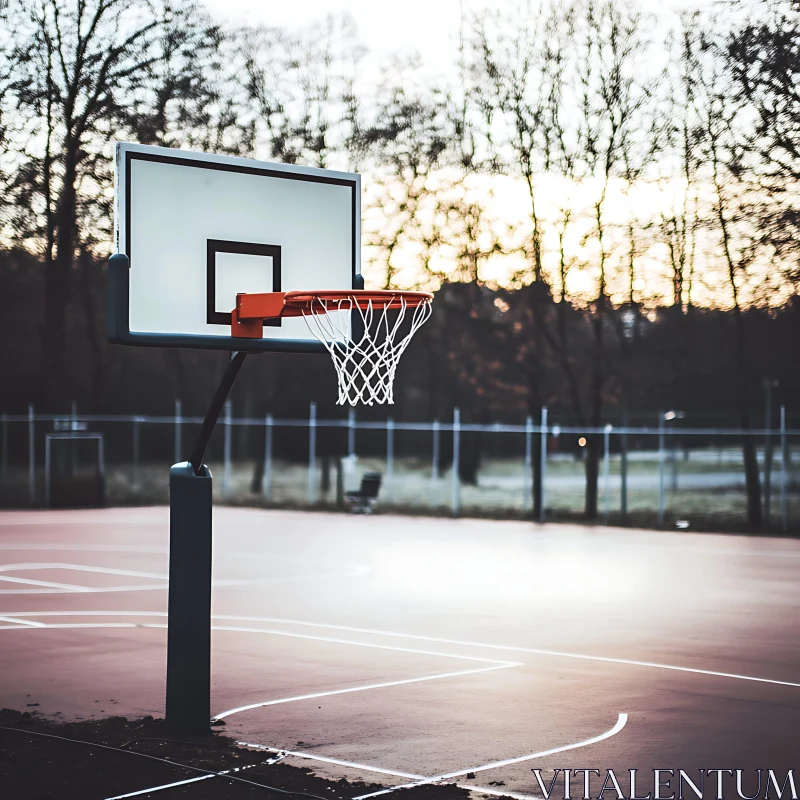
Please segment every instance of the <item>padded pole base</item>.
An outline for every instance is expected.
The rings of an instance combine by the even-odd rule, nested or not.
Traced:
[[[207,467],[202,465],[198,475],[190,462],[181,462],[170,469],[170,520],[168,632],[166,704],[166,724],[170,733],[186,736],[210,734],[210,655],[212,542],[212,477]]]

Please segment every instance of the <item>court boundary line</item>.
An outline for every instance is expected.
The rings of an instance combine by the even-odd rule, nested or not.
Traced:
[[[413,788],[420,786],[460,777],[472,773],[481,772],[552,755],[558,753],[589,746],[613,737],[623,730],[627,723],[628,717],[627,713],[618,712],[617,722],[612,728],[600,734],[581,741],[521,756],[496,761],[481,765],[441,774],[428,778],[423,781],[397,786],[352,798],[352,800],[365,800],[369,798],[387,794],[400,789]]]
[[[453,658],[462,660],[493,664],[499,667],[523,666],[522,662],[505,661],[484,657],[399,647],[374,643],[296,633],[272,629],[235,626],[227,626],[211,625],[212,630],[219,631],[258,633],[336,644],[349,645],[360,647],[436,657]],[[167,623],[45,623],[36,627],[18,625],[10,626],[0,626],[0,630],[37,630],[104,629],[167,629]],[[147,616],[146,613],[139,616]]]
[[[281,618],[228,615],[215,615],[211,619],[254,621],[312,627],[438,643],[505,651],[600,662],[667,670],[790,687],[800,689],[800,683],[769,678],[651,662],[561,651],[449,639],[422,635],[324,623],[319,623]],[[167,616],[167,612],[143,612],[125,611],[97,612],[93,611],[65,612],[60,611],[50,612],[34,611],[36,612],[3,612],[0,616],[12,617],[57,616]],[[344,640],[340,643],[364,644]],[[11,628],[0,626],[0,630]],[[288,633],[275,631],[279,635]]]
[[[589,746],[617,735],[627,724],[629,714],[620,712],[615,725],[610,729],[594,737],[543,751],[489,763],[428,777],[359,763],[310,753],[306,751],[294,751],[246,741],[236,741],[237,745],[295,757],[387,775],[410,778],[412,783],[398,785],[356,797],[351,800],[360,800],[390,793],[402,789],[410,788],[446,780],[473,772],[489,770],[570,750]],[[460,788],[481,792],[483,787],[458,784]],[[506,796],[513,796],[506,792],[490,790],[486,793]],[[512,795],[527,800],[528,795]]]
[[[319,628],[480,648],[518,652],[658,668],[800,688],[800,684],[784,681],[679,666],[537,649],[481,643],[349,626],[276,618],[228,615],[212,615],[217,620],[259,621]],[[447,657],[494,664],[493,667],[462,671],[458,673],[445,673],[393,682],[363,686],[261,702],[221,712],[225,716],[261,707],[319,697],[418,682],[459,675],[473,674],[524,665],[520,662],[503,662],[493,659],[409,648],[280,630],[240,626],[212,625],[212,629],[224,631],[262,633],[306,640],[365,647],[439,657]],[[619,713],[617,724],[604,734],[573,745],[430,777],[395,771],[299,751],[279,751],[299,757],[392,776],[407,778],[414,782],[353,799],[362,800],[380,794],[388,794],[396,789],[445,780],[472,772],[496,768],[598,742],[615,735],[626,725],[628,714]],[[13,623],[8,626],[0,626],[0,630],[30,630],[108,628],[138,628],[167,629],[167,623],[37,623],[25,617],[114,616],[165,617],[167,612],[139,612],[126,610],[114,612],[84,611],[80,612],[58,611],[12,612],[0,615]],[[482,791],[479,787],[464,785],[464,789]],[[280,749],[260,746],[274,753]],[[528,796],[519,794],[519,800],[528,800]],[[494,794],[486,787],[486,794]],[[255,745],[242,742],[246,747]],[[509,793],[497,791],[497,795]]]
[[[61,562],[28,562],[15,564],[0,564],[0,581],[44,588],[36,589],[0,589],[0,595],[19,595],[105,593],[137,591],[167,590],[169,575],[161,573],[151,573]],[[93,587],[9,576],[3,573],[17,571],[56,570],[56,569],[71,570],[81,572],[149,578],[160,581],[159,583],[138,585]],[[357,565],[344,565],[341,572],[323,572],[284,576],[277,575],[266,578],[246,579],[230,579],[218,578],[212,580],[212,587],[217,588],[234,586],[257,585],[294,582],[308,580],[326,580],[358,577],[370,571],[369,566]]]
[[[283,704],[291,702],[339,695],[373,689],[405,685],[440,679],[479,674],[524,665],[520,663],[511,662],[507,664],[502,664],[470,670],[455,671],[399,680],[364,685],[342,689],[314,693],[260,702],[227,710],[212,717],[212,721],[218,721],[234,714],[259,708]]]

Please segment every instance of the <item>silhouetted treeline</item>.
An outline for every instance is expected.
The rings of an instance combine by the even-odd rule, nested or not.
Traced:
[[[521,422],[530,414],[538,422],[541,406],[549,407],[551,422],[591,426],[585,400],[591,389],[592,331],[583,310],[545,294],[538,298],[532,285],[510,290],[459,282],[443,284],[435,295],[433,316],[415,337],[401,361],[394,407],[358,408],[360,419],[451,420],[454,406],[460,407],[465,422]],[[731,341],[735,324],[729,311],[694,307],[685,311],[669,306],[656,308],[628,328],[626,308],[615,309],[607,321],[609,379],[604,387],[604,412],[600,422],[619,424],[626,413],[632,424],[656,426],[658,411],[682,410],[689,426],[736,426],[738,409],[738,367]],[[202,415],[228,357],[223,353],[114,346],[105,343],[104,263],[91,261],[76,272],[73,291],[65,299],[68,368],[56,404],[38,410],[68,414],[73,400],[82,412],[107,413],[172,414],[175,398],[182,399],[184,415]],[[0,318],[0,411],[23,414],[32,400],[41,346],[39,333],[44,264],[27,252],[0,253],[0,279],[8,309]],[[344,418],[347,410],[335,406],[335,376],[327,355],[258,354],[249,358],[232,394],[237,415],[305,418],[311,400],[317,403],[320,417]],[[758,375],[767,375],[780,381],[772,398],[792,411],[800,407],[800,378],[794,359],[800,347],[800,300],[793,298],[778,309],[750,308],[744,312],[749,360],[755,365],[751,399],[761,425],[764,396]],[[563,323],[569,345],[569,371],[564,369],[559,345],[550,334],[530,343],[530,313],[540,314],[548,331]],[[535,381],[531,379],[528,348],[537,347]]]

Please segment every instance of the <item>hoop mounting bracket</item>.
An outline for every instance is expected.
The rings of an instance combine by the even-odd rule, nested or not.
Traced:
[[[237,294],[236,307],[232,310],[231,325],[231,335],[236,338],[261,338],[263,334],[263,321],[285,317],[302,316],[302,312],[285,304],[286,292],[270,292],[268,293],[245,293]]]

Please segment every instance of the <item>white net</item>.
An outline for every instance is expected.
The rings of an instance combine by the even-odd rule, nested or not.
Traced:
[[[392,296],[392,302],[361,301],[365,307],[361,308],[354,297],[324,301],[315,297],[302,314],[310,331],[326,348],[330,354],[337,374],[339,405],[362,403],[366,405],[393,404],[393,385],[398,362],[413,336],[431,315],[431,300],[410,303],[399,293]]]

